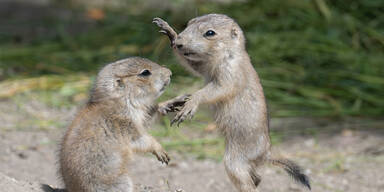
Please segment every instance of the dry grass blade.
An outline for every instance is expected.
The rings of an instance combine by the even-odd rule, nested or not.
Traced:
[[[71,87],[82,88],[88,88],[91,81],[89,77],[85,75],[74,75],[62,76],[50,75],[48,76],[44,76],[36,77],[21,79],[7,80],[0,83],[0,98],[8,98],[20,93],[36,90],[51,90],[58,89],[66,85],[70,84]]]

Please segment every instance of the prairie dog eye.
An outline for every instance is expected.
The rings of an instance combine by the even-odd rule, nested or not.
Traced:
[[[203,35],[207,37],[208,37],[216,35],[216,34],[213,30],[209,30]]]
[[[148,70],[146,69],[142,71],[139,75],[140,76],[150,76],[152,73]]]

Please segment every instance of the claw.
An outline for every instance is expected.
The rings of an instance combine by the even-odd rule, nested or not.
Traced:
[[[155,152],[152,153],[157,157],[158,161],[161,161],[159,162],[164,163],[168,165],[168,164],[170,160],[170,159],[167,153],[165,152],[160,152],[160,155],[159,153],[155,151]]]
[[[154,18],[152,21],[152,23],[154,23],[159,27],[162,29],[159,32],[168,36],[171,43],[171,46],[172,48],[175,42],[176,37],[177,39],[177,34],[172,27],[169,26],[169,24],[160,18]]]
[[[163,156],[163,160],[166,165],[168,165],[168,164],[170,160],[170,159],[167,153],[164,153]]]
[[[177,125],[179,128],[179,126],[185,119],[185,115],[184,114],[180,116],[177,120]]]
[[[153,23],[159,24],[157,23],[159,23],[161,19],[157,17],[153,19],[152,22]]]
[[[168,165],[169,161],[167,156],[165,154],[164,161],[166,165]]]
[[[175,107],[174,106],[173,111],[179,111],[183,108],[181,107]]]
[[[168,113],[166,112],[170,110],[167,108],[163,109],[159,109],[159,111],[162,115],[166,115]]]
[[[166,106],[166,108],[165,106],[163,110],[166,112],[170,111],[172,109],[168,106]]]
[[[154,155],[157,157],[158,161],[162,161],[161,157],[155,152],[154,151]]]
[[[173,124],[177,121],[175,118],[171,121],[170,125],[172,128]]]

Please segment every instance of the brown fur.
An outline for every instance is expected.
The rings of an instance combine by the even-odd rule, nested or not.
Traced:
[[[266,102],[260,80],[252,64],[245,48],[245,40],[242,30],[234,20],[225,15],[217,14],[209,14],[190,20],[186,29],[177,35],[171,27],[166,22],[159,18],[153,20],[171,40],[172,47],[184,66],[192,72],[203,77],[206,83],[205,87],[192,94],[181,110],[176,115],[173,121],[178,123],[191,118],[200,104],[210,104],[214,108],[216,124],[225,137],[226,148],[224,156],[224,162],[226,170],[232,182],[240,192],[254,192],[261,179],[255,169],[265,162],[272,162],[279,164],[286,161],[277,161],[272,159],[270,153],[270,143]],[[295,168],[285,170],[309,188],[308,179],[295,164],[285,162],[284,167],[296,166]],[[209,30],[215,33],[209,36]]]
[[[126,166],[135,152],[152,152],[162,163],[168,163],[169,157],[162,147],[146,130],[153,115],[153,108],[157,107],[154,103],[155,99],[161,94],[165,86],[169,84],[171,71],[144,58],[128,58],[105,66],[98,75],[88,103],[78,113],[66,132],[61,145],[60,158],[60,171],[68,192],[133,192],[133,186]],[[150,71],[151,75],[143,75],[144,70]]]

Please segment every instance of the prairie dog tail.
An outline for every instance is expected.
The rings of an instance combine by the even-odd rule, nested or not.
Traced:
[[[310,182],[308,176],[306,176],[303,172],[301,167],[295,163],[287,159],[269,159],[268,161],[272,164],[280,167],[284,169],[289,175],[293,177],[293,179],[305,186],[310,190],[311,190]]]

